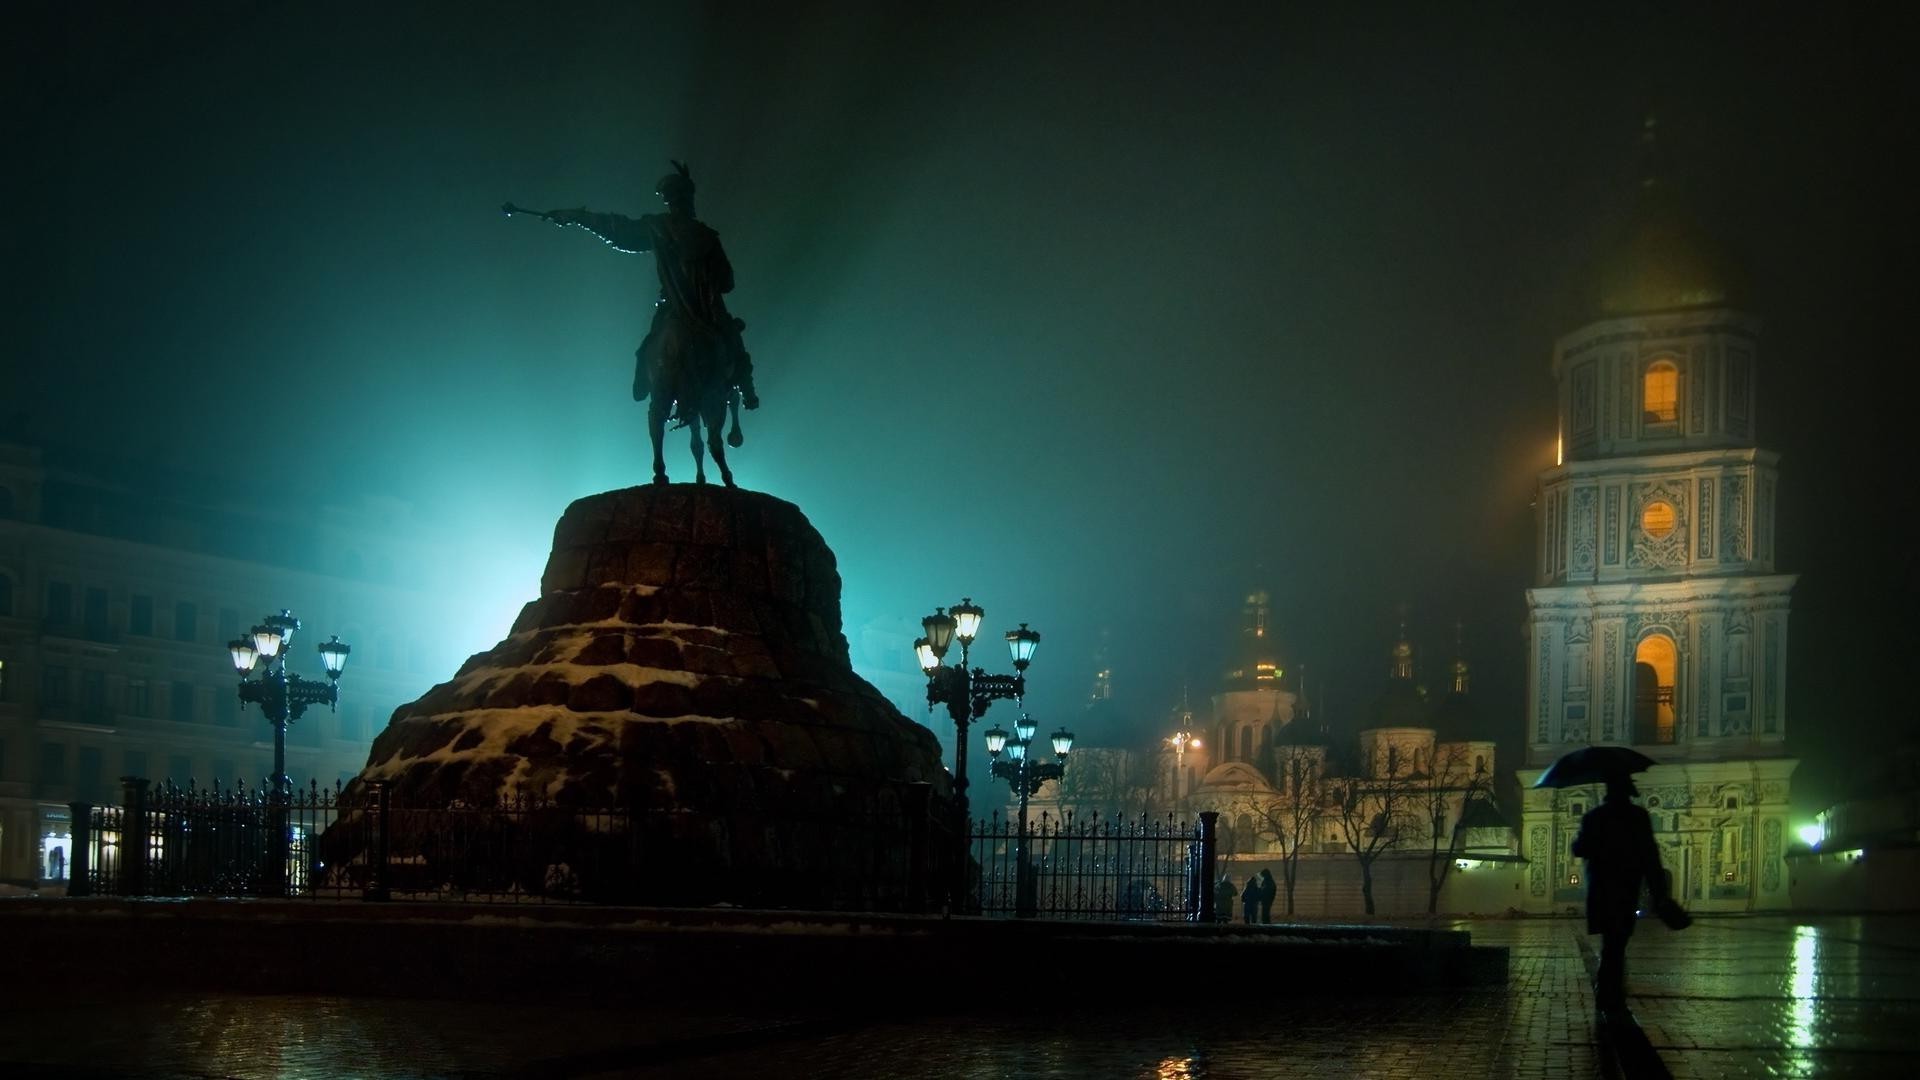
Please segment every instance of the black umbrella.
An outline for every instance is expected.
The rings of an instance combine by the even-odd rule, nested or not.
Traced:
[[[1601,783],[1648,769],[1658,763],[1632,748],[1617,746],[1588,746],[1565,753],[1539,777],[1533,786],[1537,788],[1562,788]]]

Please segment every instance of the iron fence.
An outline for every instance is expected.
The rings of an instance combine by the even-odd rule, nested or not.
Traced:
[[[282,896],[294,899],[441,900],[519,904],[619,904],[758,907],[1170,921],[1196,919],[1207,904],[1211,830],[1167,817],[1131,819],[1038,815],[1025,834],[1026,872],[1019,870],[1022,839],[1016,822],[998,815],[972,823],[964,836],[926,784],[896,785],[823,809],[760,807],[723,816],[675,809],[573,806],[522,795],[478,805],[417,806],[396,802],[384,783],[298,789],[279,801],[266,786],[180,786],[125,777],[120,805],[74,804],[73,895],[172,896]]]
[[[978,876],[979,909],[983,914],[1107,920],[1192,921],[1200,919],[1206,894],[1208,841],[1200,824],[1144,815],[1137,818],[1040,814],[1027,823],[1025,871],[1018,856],[1023,844],[1017,819],[996,814],[975,824],[970,839]]]
[[[75,895],[190,896],[282,896],[295,899],[452,900],[497,903],[607,903],[803,907],[822,910],[919,911],[937,904],[947,888],[938,851],[951,850],[953,832],[924,784],[895,785],[830,808],[768,808],[722,817],[679,810],[564,805],[524,794],[488,803],[416,806],[393,801],[385,784],[300,788],[279,802],[267,787],[181,787],[127,778],[120,805],[75,804]],[[275,837],[285,832],[285,864]]]

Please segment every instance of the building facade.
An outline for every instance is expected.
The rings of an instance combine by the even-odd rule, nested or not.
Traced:
[[[1739,268],[1694,224],[1671,180],[1648,173],[1626,233],[1594,270],[1589,320],[1558,340],[1553,355],[1560,432],[1555,462],[1539,479],[1536,586],[1527,592],[1530,634],[1522,840],[1530,864],[1526,910],[1557,911],[1583,903],[1580,867],[1569,851],[1582,815],[1600,797],[1597,789],[1533,790],[1530,785],[1561,752],[1589,744],[1633,745],[1661,763],[1639,779],[1678,898],[1699,910],[1754,910],[1787,907],[1787,802],[1795,761],[1785,753],[1788,608],[1795,577],[1775,568],[1776,455],[1760,447],[1756,399],[1762,326],[1747,310]]]
[[[294,645],[293,670],[314,679],[322,675],[313,643],[335,633],[353,646],[336,712],[314,708],[288,729],[287,768],[296,785],[330,784],[359,772],[373,737],[396,708],[424,692],[443,663],[431,650],[433,608],[425,592],[400,582],[426,559],[424,547],[410,541],[402,505],[375,500],[355,508],[238,509],[193,494],[211,486],[171,481],[139,466],[19,443],[0,442],[0,882],[30,888],[61,882],[70,864],[70,802],[118,802],[122,775],[185,784],[258,785],[271,773],[272,732],[256,706],[241,706],[225,644],[272,611],[290,607],[305,625]]]
[[[1432,702],[1415,682],[1414,650],[1403,626],[1389,653],[1387,679],[1362,720],[1338,735],[1316,716],[1302,679],[1284,666],[1272,629],[1269,598],[1258,591],[1247,597],[1240,648],[1206,717],[1182,716],[1180,729],[1202,732],[1199,746],[1166,749],[1161,758],[1161,787],[1186,814],[1217,811],[1221,870],[1239,885],[1265,868],[1284,881],[1281,860],[1298,848],[1295,914],[1315,916],[1359,915],[1366,909],[1357,846],[1370,855],[1374,913],[1498,913],[1515,908],[1522,865],[1513,829],[1494,804],[1493,780],[1498,766],[1495,742],[1467,737],[1469,666],[1459,653],[1449,665],[1450,693]],[[1436,873],[1441,883],[1438,899],[1429,894]]]

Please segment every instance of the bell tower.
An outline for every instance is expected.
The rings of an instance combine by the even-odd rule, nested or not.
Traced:
[[[1567,749],[1590,744],[1633,745],[1663,764],[1640,780],[1657,826],[1667,824],[1676,895],[1707,911],[1785,907],[1784,850],[1787,782],[1796,763],[1785,756],[1787,624],[1794,575],[1775,571],[1776,454],[1759,446],[1755,391],[1762,334],[1740,266],[1698,226],[1666,170],[1651,119],[1642,133],[1643,166],[1629,226],[1593,270],[1587,320],[1559,339],[1553,351],[1560,435],[1554,463],[1538,479],[1535,587],[1529,590],[1529,670],[1524,785]],[[1525,843],[1533,866],[1530,899],[1547,911],[1583,894],[1562,833],[1579,818],[1564,801],[1592,798],[1575,788],[1573,794],[1528,791]]]

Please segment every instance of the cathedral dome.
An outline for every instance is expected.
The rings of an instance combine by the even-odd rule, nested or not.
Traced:
[[[1271,623],[1271,602],[1269,594],[1262,589],[1247,594],[1243,612],[1243,626],[1231,664],[1223,674],[1223,690],[1280,689],[1285,685],[1287,670],[1282,661],[1282,651],[1275,638]]]
[[[1676,194],[1655,186],[1643,192],[1633,220],[1595,266],[1592,278],[1591,306],[1595,315],[1608,318],[1698,307],[1739,306],[1746,294],[1744,277],[1737,262],[1686,213]]]
[[[1635,207],[1626,227],[1594,263],[1589,279],[1588,304],[1594,316],[1609,318],[1701,307],[1739,306],[1747,299],[1747,279],[1742,266],[1719,240],[1704,229],[1664,165],[1650,120],[1642,135],[1642,175]]]

